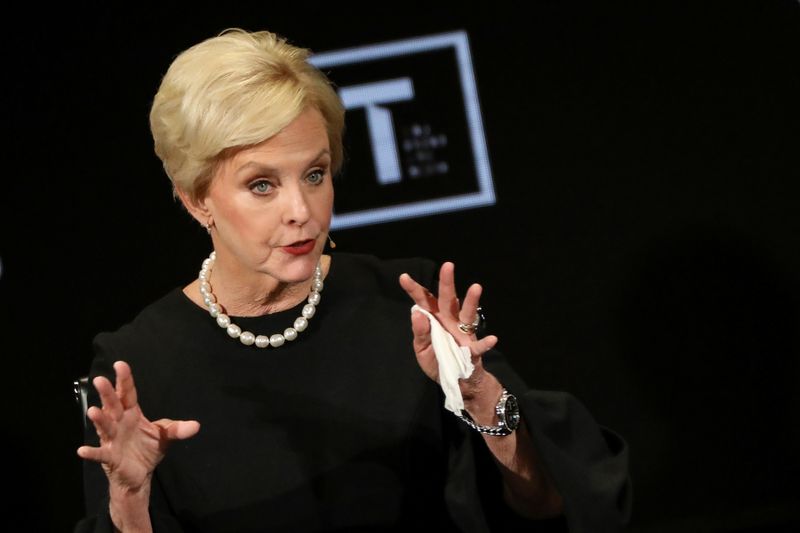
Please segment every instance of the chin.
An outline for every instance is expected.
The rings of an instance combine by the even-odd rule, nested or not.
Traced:
[[[284,281],[291,282],[301,282],[309,280],[314,274],[314,271],[322,254],[313,252],[308,254],[300,256],[290,257],[284,271],[286,277]]]

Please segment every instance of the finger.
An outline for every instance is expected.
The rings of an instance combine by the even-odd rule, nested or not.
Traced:
[[[123,408],[128,409],[137,406],[137,394],[130,366],[125,361],[116,361],[113,366],[116,373],[116,390],[121,402]]]
[[[122,416],[123,412],[123,408],[119,398],[109,379],[103,376],[98,376],[93,379],[93,384],[99,395],[101,402],[103,411],[105,412],[115,420],[119,420]]]
[[[498,342],[498,338],[494,335],[490,335],[469,344],[470,350],[473,361],[477,358],[481,358],[487,352],[494,348]]]
[[[440,271],[438,295],[439,295],[439,305],[440,309],[449,311],[454,317],[459,315],[458,301],[455,284],[455,273],[454,275],[455,265],[451,262],[446,262],[441,265]]]
[[[183,440],[192,437],[198,433],[200,428],[199,422],[195,420],[181,420],[161,419],[153,423],[160,428],[162,436],[169,440]]]
[[[84,446],[77,448],[77,455],[83,459],[98,462],[110,462],[110,454],[106,449],[99,447]]]
[[[413,346],[418,363],[425,373],[432,379],[437,382],[439,381],[438,370],[438,364],[435,353],[431,345],[431,325],[430,320],[427,316],[420,312],[414,312],[412,315],[412,330],[414,333],[414,339]]]
[[[426,288],[417,282],[406,273],[402,273],[399,278],[400,285],[417,305],[433,313],[438,312],[438,303],[436,297]]]
[[[459,321],[466,324],[472,324],[477,318],[477,310],[482,292],[482,286],[476,283],[469,287],[465,296],[464,301],[459,313]]]
[[[87,411],[87,417],[93,424],[98,436],[101,440],[113,439],[115,432],[115,422],[102,410],[96,406],[91,406]]]
[[[431,326],[429,318],[420,312],[413,312],[411,318],[412,331],[414,335],[413,346],[416,353],[418,353],[428,348],[431,344]]]

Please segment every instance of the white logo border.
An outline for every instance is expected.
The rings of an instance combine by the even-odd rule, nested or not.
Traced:
[[[461,86],[463,93],[471,142],[475,161],[479,188],[478,192],[431,200],[419,201],[401,205],[370,209],[339,215],[333,214],[331,229],[343,229],[374,224],[496,204],[479,103],[467,33],[462,30],[427,36],[315,54],[309,58],[309,62],[319,68],[332,67],[451,47],[455,48]]]

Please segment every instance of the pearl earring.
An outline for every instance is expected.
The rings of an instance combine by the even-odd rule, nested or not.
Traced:
[[[336,244],[335,243],[332,239],[329,232],[328,237],[329,244],[331,249],[335,249],[336,248]]]
[[[207,222],[204,224],[203,225],[210,236],[211,233],[211,229],[213,225],[213,218],[209,218]]]

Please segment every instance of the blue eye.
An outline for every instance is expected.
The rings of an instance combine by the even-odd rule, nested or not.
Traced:
[[[268,181],[264,180],[259,180],[251,183],[250,188],[252,192],[259,194],[268,194],[271,190],[273,188],[272,184]]]
[[[310,173],[307,177],[307,181],[313,185],[317,185],[321,183],[324,179],[325,171],[321,169],[317,169]]]

